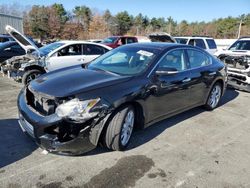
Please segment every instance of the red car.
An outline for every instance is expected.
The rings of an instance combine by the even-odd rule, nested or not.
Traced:
[[[114,48],[118,47],[122,45],[133,43],[137,43],[138,41],[139,40],[135,37],[129,36],[112,36],[110,37],[109,37],[103,40],[101,43],[106,45],[112,48]]]

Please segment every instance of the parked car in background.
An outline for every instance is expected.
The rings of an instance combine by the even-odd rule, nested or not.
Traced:
[[[148,39],[149,38],[151,42],[165,42],[172,43],[176,43],[176,42],[175,38],[170,35],[170,34],[163,32],[154,32],[156,33],[152,33],[148,35]]]
[[[188,37],[185,36],[181,37],[174,37],[177,42],[177,43],[190,45],[199,47],[205,50],[211,54],[214,55],[214,54],[217,50],[217,46],[213,38],[204,36],[194,36]]]
[[[226,71],[223,63],[200,48],[184,45],[154,42],[156,43],[140,43],[125,45],[112,50],[96,59],[85,67],[76,66],[59,70],[45,74],[34,80],[23,89],[18,97],[19,123],[23,131],[33,137],[40,146],[50,152],[72,155],[78,155],[93,149],[100,143],[112,150],[124,150],[128,145],[134,128],[144,128],[166,118],[198,106],[204,105],[209,111],[217,107],[226,86]]]
[[[37,77],[46,72],[54,71],[55,70],[66,67],[81,64],[85,64],[91,61],[101,55],[109,51],[111,48],[107,46],[100,44],[83,41],[60,41],[52,43],[43,47],[39,48],[32,42],[26,37],[11,27],[7,25],[6,29],[9,34],[14,38],[27,53],[27,55],[15,58],[8,60],[8,64],[15,64],[15,62],[20,64],[19,68],[17,71],[18,76],[22,76],[22,83],[26,84]]]
[[[0,43],[0,64],[6,60],[11,58],[15,56],[25,55],[25,51],[17,42],[13,41],[7,41],[9,42]]]
[[[221,50],[217,51],[214,55],[218,57],[224,54],[227,55],[250,55],[250,37],[243,37],[241,38],[236,41],[226,49]]]
[[[14,40],[11,36],[4,34],[0,34],[0,43],[9,42],[10,41],[14,41]]]
[[[105,38],[101,43],[110,47],[113,48],[119,47],[119,46],[132,43],[137,43],[138,41],[136,37],[130,36],[110,36],[112,37]]]
[[[102,39],[90,39],[86,41],[96,43],[100,43],[104,40]]]
[[[228,79],[228,85],[231,87],[249,92],[250,92],[250,37],[242,37],[232,44],[229,48],[216,52],[215,55],[216,56],[227,65]]]

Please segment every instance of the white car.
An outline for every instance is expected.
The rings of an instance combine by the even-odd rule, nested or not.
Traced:
[[[25,84],[44,73],[71,66],[88,63],[99,56],[107,52],[113,48],[101,44],[84,41],[60,41],[52,43],[41,48],[39,48],[27,38],[16,30],[10,26],[6,26],[6,30],[20,45],[26,52],[27,54],[24,61],[21,64],[21,68],[19,72],[23,72],[22,78],[22,82]],[[27,62],[27,58],[29,59]]]
[[[228,48],[223,50],[218,51],[215,55],[216,56],[227,65],[228,83],[228,85],[234,88],[250,92],[250,38],[248,37],[244,37],[239,39],[235,42]]]
[[[217,50],[217,46],[213,38],[209,37],[197,36],[188,37],[185,36],[181,37],[174,37],[177,42],[178,43],[190,45],[199,47],[205,50],[211,54],[214,55],[214,54]]]
[[[243,56],[241,55],[250,55],[250,37],[245,37],[241,38],[236,41],[230,46],[226,49],[221,50],[217,51],[214,55],[218,57],[224,55]]]

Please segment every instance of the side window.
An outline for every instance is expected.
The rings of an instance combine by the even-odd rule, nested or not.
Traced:
[[[190,39],[190,42],[189,40],[188,45],[196,46],[202,48],[202,49],[206,49],[206,47],[204,41],[201,39]]]
[[[202,48],[202,49],[206,49],[206,47],[204,41],[201,39],[195,39],[195,46]]]
[[[66,47],[65,47],[62,49],[58,51],[58,56],[70,56],[79,55],[83,54],[81,52],[81,44],[73,44],[75,45],[70,45]]]
[[[195,50],[193,50],[189,49],[188,51],[187,49],[188,59],[190,64],[190,68],[193,68],[205,66],[211,64],[211,59],[205,54],[199,51]]]
[[[207,43],[209,47],[209,49],[216,49],[217,47],[215,41],[212,39],[206,39]]]
[[[184,50],[175,50],[173,51],[172,51],[168,53],[167,54],[161,61],[159,64],[159,67],[165,67],[174,68],[178,70],[179,71],[185,70],[186,69],[185,54]]]
[[[83,50],[83,54],[86,55],[101,55],[107,52],[107,51],[106,49],[102,47],[97,45],[87,44],[88,45],[84,45]]]

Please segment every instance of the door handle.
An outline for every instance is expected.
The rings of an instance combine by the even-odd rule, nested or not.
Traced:
[[[76,59],[79,61],[84,61],[84,58],[78,58],[80,59]]]
[[[207,75],[211,76],[217,74],[215,73],[217,72],[212,72]]]
[[[186,78],[181,81],[184,83],[191,81],[191,78]]]

